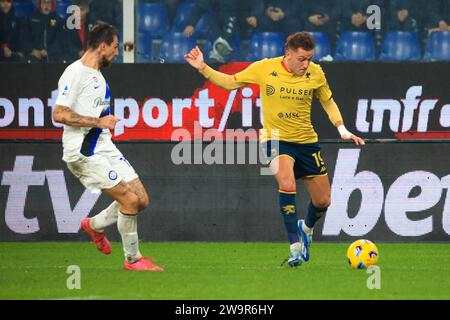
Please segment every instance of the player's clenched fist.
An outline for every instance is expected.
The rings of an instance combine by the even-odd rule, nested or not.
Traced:
[[[114,129],[118,121],[119,122],[121,120],[113,115],[108,115],[100,118],[99,119],[99,127],[102,128],[106,128],[112,130]]]

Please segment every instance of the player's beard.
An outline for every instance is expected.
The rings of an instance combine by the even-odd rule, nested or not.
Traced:
[[[113,61],[113,59],[109,60],[105,57],[102,57],[101,64],[100,68],[107,67],[111,66],[111,65]]]

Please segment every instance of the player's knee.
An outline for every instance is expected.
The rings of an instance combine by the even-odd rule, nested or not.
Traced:
[[[331,204],[331,200],[330,196],[323,196],[321,197],[315,201],[313,203],[316,208],[327,209]]]
[[[281,179],[279,182],[279,188],[280,190],[289,191],[295,191],[296,189],[296,183],[294,179],[286,178],[285,179]]]
[[[133,212],[139,212],[139,204],[140,202],[138,196],[132,192],[128,192],[127,195],[123,201],[123,205],[127,207],[127,209],[132,211]]]
[[[139,199],[139,203],[138,207],[139,206],[138,210],[139,212],[145,210],[143,209],[147,208],[150,202],[150,200],[147,194],[144,194],[146,195],[142,197]]]

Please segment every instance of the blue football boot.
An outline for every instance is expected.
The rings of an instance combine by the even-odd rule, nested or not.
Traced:
[[[298,242],[293,244],[290,247],[290,255],[287,261],[287,262],[289,266],[294,268],[300,266],[302,263],[302,247],[300,243]]]
[[[305,232],[303,229],[304,220],[300,219],[298,222],[298,231],[302,248],[301,249],[301,255],[302,259],[306,262],[309,261],[310,255],[310,248],[312,241],[312,236],[313,234],[312,229],[310,233]]]

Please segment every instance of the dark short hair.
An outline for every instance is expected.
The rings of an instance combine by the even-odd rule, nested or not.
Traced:
[[[97,49],[103,42],[110,46],[114,40],[114,36],[120,37],[119,36],[117,29],[113,26],[107,23],[100,21],[98,21],[92,28],[89,33],[88,48],[91,49]]]
[[[314,39],[310,33],[306,32],[297,32],[295,33],[290,35],[287,39],[285,45],[285,49],[298,50],[296,49],[301,48],[304,50],[308,51],[313,50],[315,46],[315,42]]]

